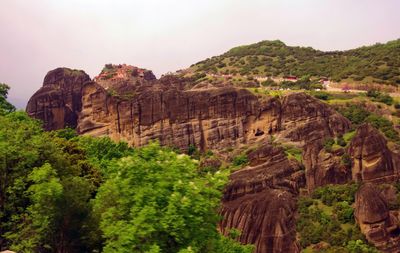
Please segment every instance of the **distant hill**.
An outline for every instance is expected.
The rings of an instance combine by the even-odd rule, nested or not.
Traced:
[[[262,41],[254,44],[236,47],[219,56],[215,56],[199,62],[191,66],[190,70],[198,73],[215,74],[255,76],[267,77],[270,76],[281,76],[292,75],[300,77],[308,75],[314,77],[328,77],[335,81],[341,81],[345,80],[352,81],[374,82],[388,84],[400,84],[400,39],[382,44],[377,44],[370,46],[365,46],[355,49],[344,51],[332,51],[326,52],[314,49],[310,47],[298,47],[288,46],[279,40],[269,41]]]

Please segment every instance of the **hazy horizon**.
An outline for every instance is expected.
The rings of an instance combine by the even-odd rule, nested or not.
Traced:
[[[158,76],[166,72],[188,67],[192,64],[212,56],[221,54],[236,46],[254,43],[264,40],[280,40],[290,46],[308,46],[324,51],[345,50],[394,40],[400,38],[400,17],[397,13],[400,8],[400,2],[395,0],[370,0],[362,1],[275,0],[266,1],[256,0],[249,1],[227,0],[216,1],[174,0],[159,1],[153,0],[148,1],[64,0],[60,1],[42,0],[28,2],[20,0],[0,0],[0,31],[3,36],[0,41],[0,81],[11,86],[9,100],[19,108],[24,108],[29,98],[42,84],[43,78],[49,70],[59,67],[66,67],[83,70],[93,78],[106,63],[124,63],[150,69]]]

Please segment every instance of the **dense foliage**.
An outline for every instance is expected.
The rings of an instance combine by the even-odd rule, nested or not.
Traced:
[[[0,232],[1,247],[9,246],[19,252],[49,252],[56,251],[65,252],[66,248],[76,251],[84,251],[90,247],[90,242],[85,238],[89,227],[89,214],[90,210],[89,201],[100,181],[100,176],[97,170],[86,159],[84,151],[77,144],[55,136],[51,133],[44,133],[41,128],[40,123],[31,119],[24,112],[16,112],[0,117]]]
[[[183,154],[179,155],[166,148],[161,148],[156,144],[150,144],[149,146],[139,149],[132,155],[122,159],[110,166],[112,172],[104,183],[99,189],[95,202],[95,211],[100,214],[100,228],[104,232],[105,242],[104,252],[156,252],[222,252],[217,248],[219,237],[215,224],[219,221],[216,211],[220,201],[222,187],[226,181],[226,176],[222,173],[210,174],[200,177],[196,171],[197,163],[188,156]]]
[[[338,109],[340,113],[351,121],[354,127],[363,123],[369,123],[373,126],[378,129],[384,134],[386,138],[400,145],[400,137],[399,133],[395,130],[393,122],[384,117],[368,111],[361,106],[354,104],[350,104],[345,106]]]
[[[297,221],[297,230],[300,235],[300,245],[308,250],[304,252],[314,252],[309,246],[323,242],[327,244],[326,247],[315,252],[348,252],[366,253],[379,252],[368,244],[355,223],[352,205],[354,201],[354,195],[359,185],[353,184],[347,185],[329,185],[316,189],[311,197],[301,197],[299,200],[299,217]]]
[[[383,44],[376,44],[372,46],[366,46],[351,50],[345,51],[340,51],[324,52],[308,47],[298,47],[286,46],[282,41],[263,41],[249,45],[236,47],[221,55],[210,58],[200,62],[192,66],[196,71],[209,73],[250,75],[259,76],[281,76],[294,75],[300,77],[308,75],[316,77],[329,77],[335,81],[350,79],[354,81],[374,81],[379,83],[400,84],[400,39]]]

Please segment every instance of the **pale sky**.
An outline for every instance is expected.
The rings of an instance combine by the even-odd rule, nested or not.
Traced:
[[[10,101],[19,108],[24,108],[29,98],[42,84],[43,78],[48,71],[57,67],[68,67],[83,70],[92,77],[99,73],[105,63],[125,63],[150,69],[158,76],[164,73],[187,67],[194,63],[212,56],[221,54],[233,47],[265,40],[280,39],[288,45],[310,46],[322,50],[342,50],[400,38],[400,0],[394,0],[152,0],[6,0],[0,0],[0,82],[11,85]]]

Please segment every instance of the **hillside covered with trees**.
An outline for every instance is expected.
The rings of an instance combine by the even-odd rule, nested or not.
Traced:
[[[236,47],[219,56],[215,56],[199,62],[191,66],[190,70],[200,73],[224,75],[233,75],[268,77],[286,76],[291,75],[299,77],[305,76],[318,77],[327,77],[334,81],[338,82],[343,80],[354,81],[372,82],[386,84],[400,84],[400,39],[382,44],[378,43],[371,46],[367,46],[345,51],[333,51],[325,52],[308,47],[288,46],[279,40],[271,41],[262,41],[254,44]]]

